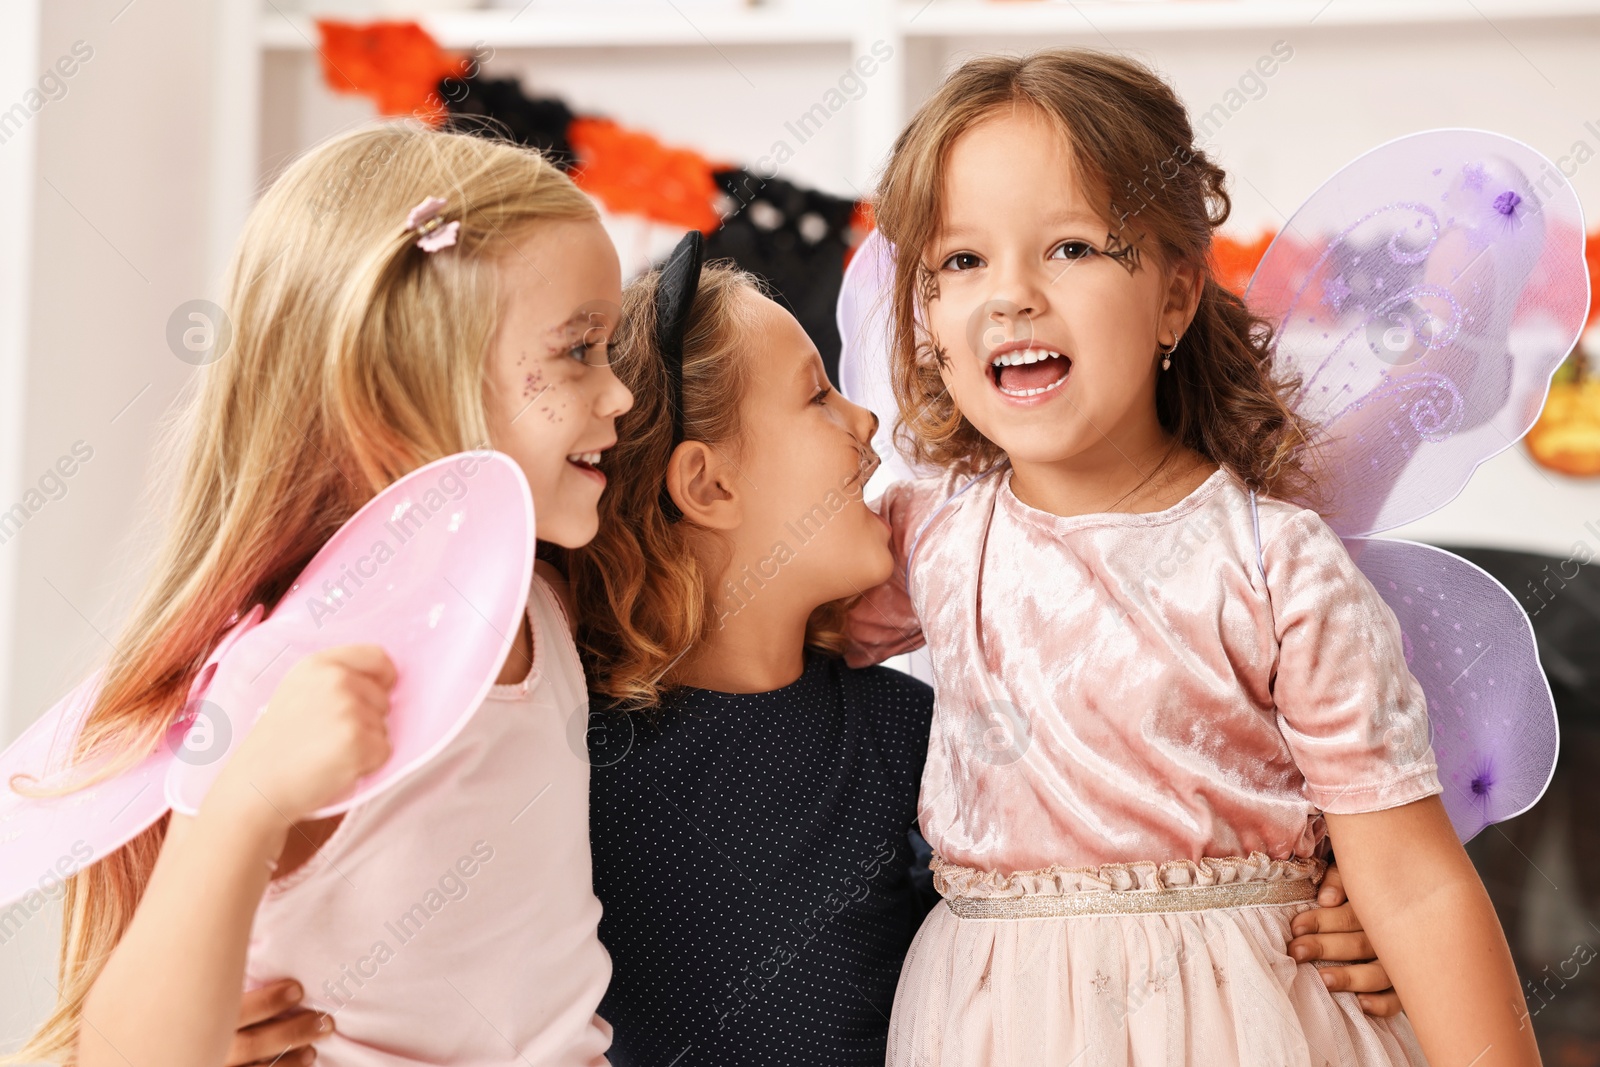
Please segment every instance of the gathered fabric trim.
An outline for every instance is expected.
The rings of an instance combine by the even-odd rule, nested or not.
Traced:
[[[1197,860],[1139,861],[1083,867],[1055,866],[1007,873],[957,865],[934,853],[930,865],[936,890],[945,898],[1021,897],[1026,895],[1148,891],[1227,885],[1248,882],[1272,882],[1306,880],[1319,884],[1326,866],[1320,859],[1296,857],[1278,860],[1257,851],[1248,856],[1206,857]]]

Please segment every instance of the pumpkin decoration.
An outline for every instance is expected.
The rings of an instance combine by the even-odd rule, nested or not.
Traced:
[[[1585,355],[1576,350],[1558,369],[1553,377],[1546,404],[1538,420],[1526,436],[1525,445],[1535,461],[1552,470],[1571,476],[1600,476],[1600,376],[1587,369]]]

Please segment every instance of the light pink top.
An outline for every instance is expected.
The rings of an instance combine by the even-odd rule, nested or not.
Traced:
[[[1177,505],[1157,513],[1061,517],[1029,507],[1011,492],[1009,467],[976,481],[952,475],[894,485],[878,505],[893,528],[897,577],[871,592],[851,616],[850,664],[861,665],[928,643],[935,674],[936,706],[920,801],[922,832],[946,861],[1006,873],[1047,867],[1265,854],[1274,859],[1312,856],[1326,833],[1320,812],[1355,813],[1394,807],[1441,791],[1432,752],[1413,741],[1428,736],[1424,694],[1407,669],[1398,623],[1334,534],[1315,513],[1274,499],[1258,499],[1260,553],[1249,491],[1221,469]]]
[[[602,907],[593,893],[587,816],[589,765],[582,755],[588,705],[583,673],[560,606],[545,581],[535,576],[528,605],[535,649],[533,670],[521,684],[498,685],[442,753],[392,790],[351,811],[313,860],[270,885],[255,920],[247,968],[247,988],[284,975],[302,982],[308,1006],[335,1013],[337,1033],[318,1044],[318,1063],[338,1067],[410,1064],[539,1067],[603,1066],[611,1030],[595,1013],[611,975],[611,960],[596,935]]]

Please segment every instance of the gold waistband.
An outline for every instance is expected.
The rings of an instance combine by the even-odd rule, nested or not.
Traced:
[[[945,903],[954,914],[963,919],[1007,919],[1182,912],[1267,905],[1279,905],[1314,900],[1317,886],[1308,878],[1269,881],[1253,881],[1152,890],[1110,890],[1102,892],[1036,893],[1005,897],[947,897]]]

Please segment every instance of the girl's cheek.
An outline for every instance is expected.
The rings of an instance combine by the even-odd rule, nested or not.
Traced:
[[[521,395],[523,402],[531,401],[540,395],[547,387],[545,383],[545,376],[542,368],[536,367],[530,371],[525,372],[523,376]]]

